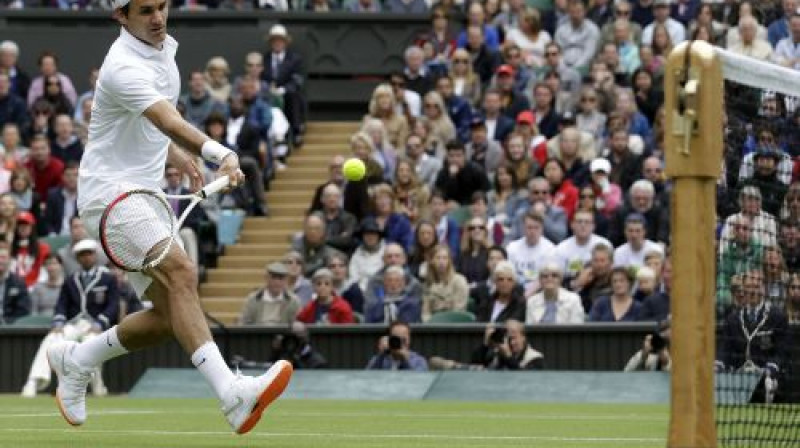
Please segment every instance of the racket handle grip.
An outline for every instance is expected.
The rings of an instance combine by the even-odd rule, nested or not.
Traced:
[[[201,197],[205,198],[216,193],[229,186],[230,182],[230,178],[226,175],[219,178],[204,187],[201,191]]]

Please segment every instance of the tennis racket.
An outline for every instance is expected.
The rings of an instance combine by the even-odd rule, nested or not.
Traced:
[[[227,176],[222,176],[195,193],[183,195],[167,195],[162,192],[145,189],[135,189],[127,191],[118,196],[104,209],[99,226],[100,241],[104,251],[111,262],[122,269],[131,272],[139,272],[157,266],[167,255],[182,225],[195,206],[202,200],[220,191],[229,186],[231,179]],[[191,201],[177,219],[168,200],[187,200]]]

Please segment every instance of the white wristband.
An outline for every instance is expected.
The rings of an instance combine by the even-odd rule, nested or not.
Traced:
[[[235,153],[221,144],[213,140],[208,140],[202,145],[201,152],[202,157],[206,160],[220,165],[224,158],[230,154]]]

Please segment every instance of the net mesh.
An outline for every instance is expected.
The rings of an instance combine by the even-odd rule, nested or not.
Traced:
[[[716,411],[719,446],[756,447],[800,446],[800,360],[797,325],[800,320],[800,184],[795,184],[794,160],[800,152],[800,109],[798,105],[800,90],[800,73],[721,51],[723,64],[725,117],[723,173],[719,181],[717,214],[719,218],[717,261],[716,320],[717,324]]]
[[[108,208],[104,221],[101,225],[101,240],[108,256],[116,265],[129,270],[138,271],[157,264],[169,248],[175,219],[171,208],[165,199],[149,191],[136,191],[129,194]]]

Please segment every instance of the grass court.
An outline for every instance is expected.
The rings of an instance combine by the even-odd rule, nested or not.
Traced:
[[[664,447],[666,442],[668,413],[667,405],[634,405],[558,404],[442,401],[382,401],[282,400],[266,411],[259,425],[249,435],[237,436],[233,434],[219,411],[215,400],[199,399],[133,399],[126,396],[88,400],[89,419],[83,427],[72,428],[59,415],[53,397],[41,396],[32,400],[6,395],[0,397],[0,448],[70,448],[74,447],[143,448],[153,447],[222,448],[226,447],[317,448],[389,447],[393,448],[498,447],[575,448]]]

